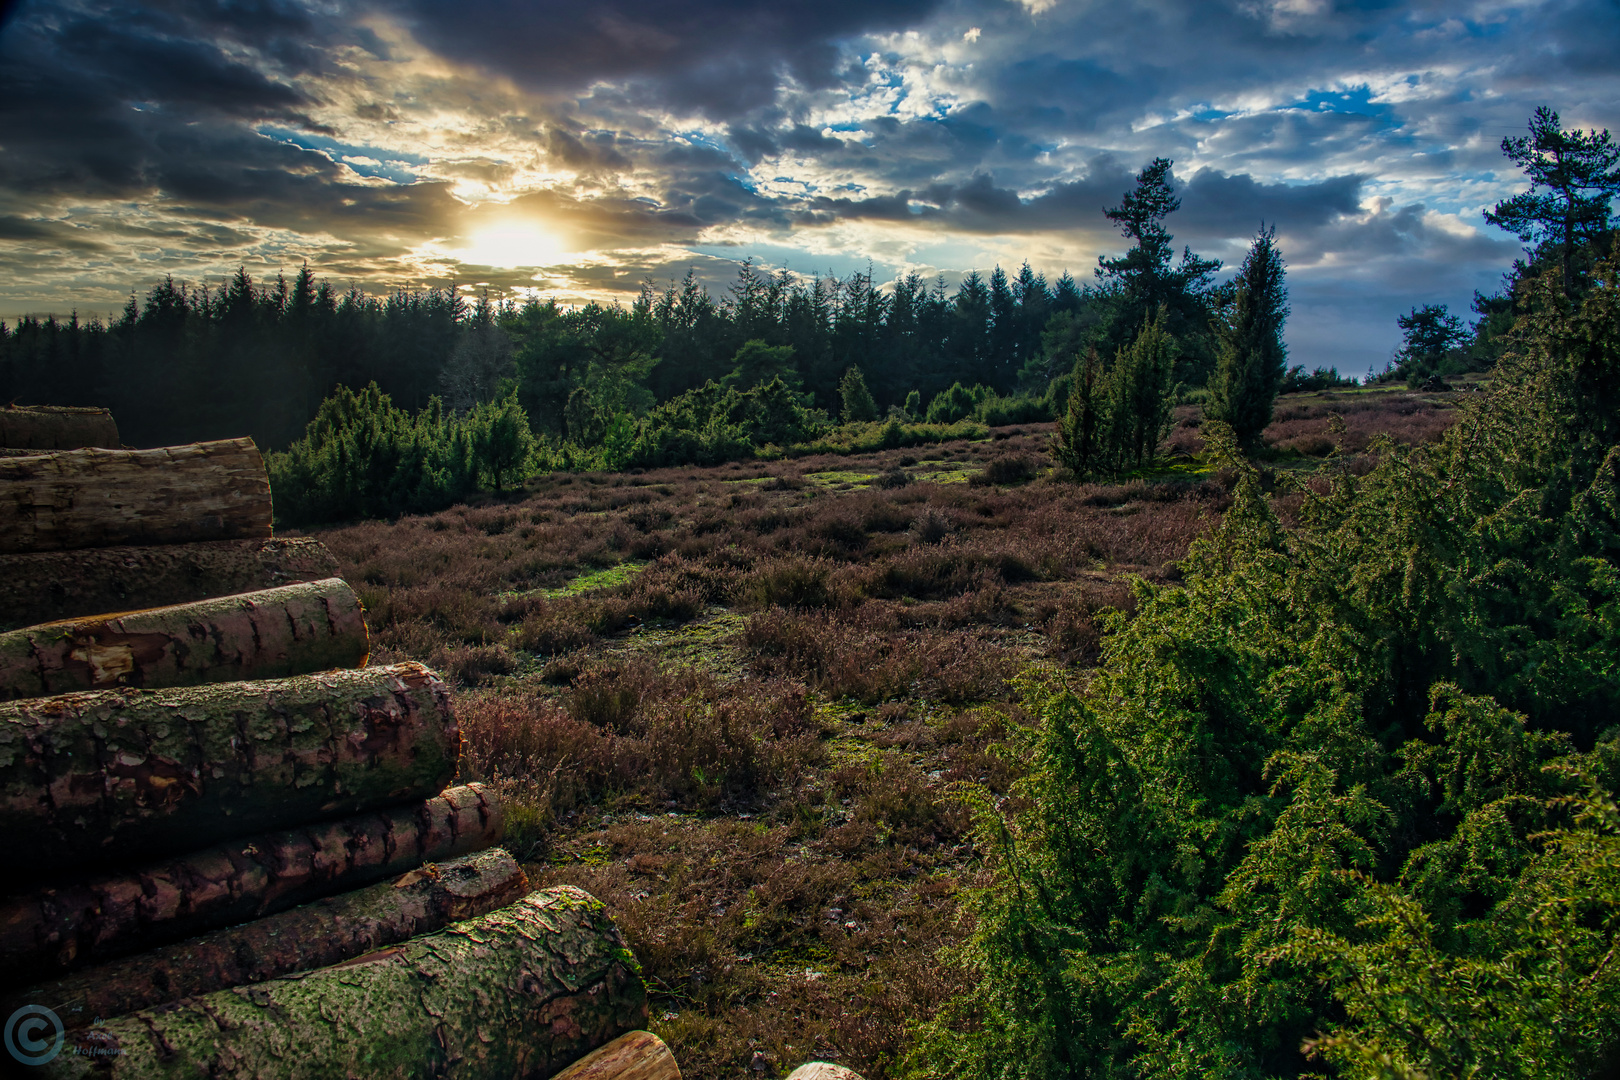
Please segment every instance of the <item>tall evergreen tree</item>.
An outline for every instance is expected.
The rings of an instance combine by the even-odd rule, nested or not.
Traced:
[[[1228,424],[1245,450],[1257,448],[1261,434],[1271,421],[1274,401],[1286,370],[1287,351],[1282,338],[1283,324],[1289,312],[1284,277],[1286,268],[1275,242],[1275,227],[1262,227],[1250,248],[1235,283],[1236,293],[1219,327],[1219,353],[1206,416]]]
[[[1052,452],[1057,461],[1081,480],[1106,470],[1104,436],[1102,388],[1102,364],[1094,346],[1075,361],[1066,407],[1053,438]]]
[[[1124,194],[1121,204],[1104,212],[1135,245],[1120,258],[1100,258],[1097,272],[1104,293],[1118,301],[1109,342],[1114,348],[1127,346],[1142,325],[1163,307],[1166,314],[1166,327],[1175,339],[1178,352],[1178,376],[1198,384],[1207,380],[1214,353],[1206,331],[1210,313],[1211,278],[1222,267],[1219,260],[1199,258],[1185,245],[1178,265],[1173,263],[1173,239],[1163,220],[1181,206],[1171,184],[1171,159],[1157,158],[1138,173],[1136,189]]]

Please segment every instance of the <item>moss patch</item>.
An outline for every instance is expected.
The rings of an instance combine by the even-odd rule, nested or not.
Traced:
[[[569,597],[593,590],[609,588],[625,584],[638,574],[646,569],[649,564],[644,562],[626,562],[576,576],[560,588],[540,590],[540,595],[549,598]]]

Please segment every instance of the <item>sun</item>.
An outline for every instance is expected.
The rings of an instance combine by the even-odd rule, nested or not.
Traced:
[[[468,234],[466,244],[454,252],[463,263],[505,268],[549,266],[561,261],[566,252],[565,246],[556,234],[531,221],[508,220],[483,226]]]

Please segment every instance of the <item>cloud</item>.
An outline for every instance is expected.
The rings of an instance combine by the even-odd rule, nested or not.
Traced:
[[[636,100],[683,107],[716,118],[738,117],[774,102],[783,78],[809,90],[839,85],[848,64],[839,44],[853,36],[907,27],[928,18],[938,0],[825,0],[812,4],[762,4],[749,0],[717,0],[677,4],[659,0],[615,0],[579,5],[538,5],[521,0],[455,7],[432,0],[407,0],[405,4],[380,6],[377,10],[403,19],[415,35],[457,61],[495,70],[522,85],[553,93],[577,92],[603,81],[624,81],[638,88]]]
[[[1415,300],[1463,305],[1473,287],[1491,288],[1518,245],[1482,225],[1478,212],[1520,184],[1496,148],[1540,103],[1559,107],[1569,125],[1620,128],[1620,8],[1595,0],[1389,4],[1339,1],[896,0],[762,5],[749,0],[541,5],[513,0],[459,7],[430,0],[112,0],[29,0],[0,31],[0,312],[112,302],[164,271],[217,281],[240,263],[263,275],[308,259],[319,272],[375,286],[471,272],[455,255],[469,234],[510,219],[544,226],[570,245],[573,265],[534,272],[478,268],[493,287],[613,296],[697,264],[705,280],[725,281],[729,255],[766,254],[776,265],[848,267],[873,257],[883,270],[957,273],[994,261],[1081,273],[1125,243],[1103,216],[1153,156],[1173,157],[1183,206],[1167,223],[1179,242],[1233,263],[1262,221],[1277,225],[1295,284],[1293,333],[1316,348],[1385,353],[1381,327]]]

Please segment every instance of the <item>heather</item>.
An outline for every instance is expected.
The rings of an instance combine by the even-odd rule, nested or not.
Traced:
[[[700,467],[546,473],[446,511],[320,530],[367,604],[377,658],[425,657],[457,682],[469,774],[495,783],[509,800],[508,841],[538,881],[577,883],[607,901],[654,987],[653,1028],[676,1046],[685,1068],[704,1075],[752,1066],[775,1072],[809,1056],[838,1059],[871,1079],[895,1074],[906,1051],[908,1022],[928,1017],[971,985],[970,969],[938,952],[961,944],[973,926],[962,892],[990,881],[967,790],[1007,797],[1028,766],[1015,741],[1034,716],[1012,683],[1026,669],[1082,683],[1098,664],[1111,613],[1134,610],[1131,576],[1170,585],[1191,543],[1218,523],[1232,498],[1233,470],[1164,471],[1118,483],[1074,483],[1054,466],[1048,425],[1005,426],[927,446],[830,452]],[[1397,416],[1414,401],[1445,418],[1465,396],[1370,392],[1364,414]],[[1313,459],[1283,454],[1265,474],[1281,514],[1297,516],[1301,500],[1278,467],[1315,468]]]

